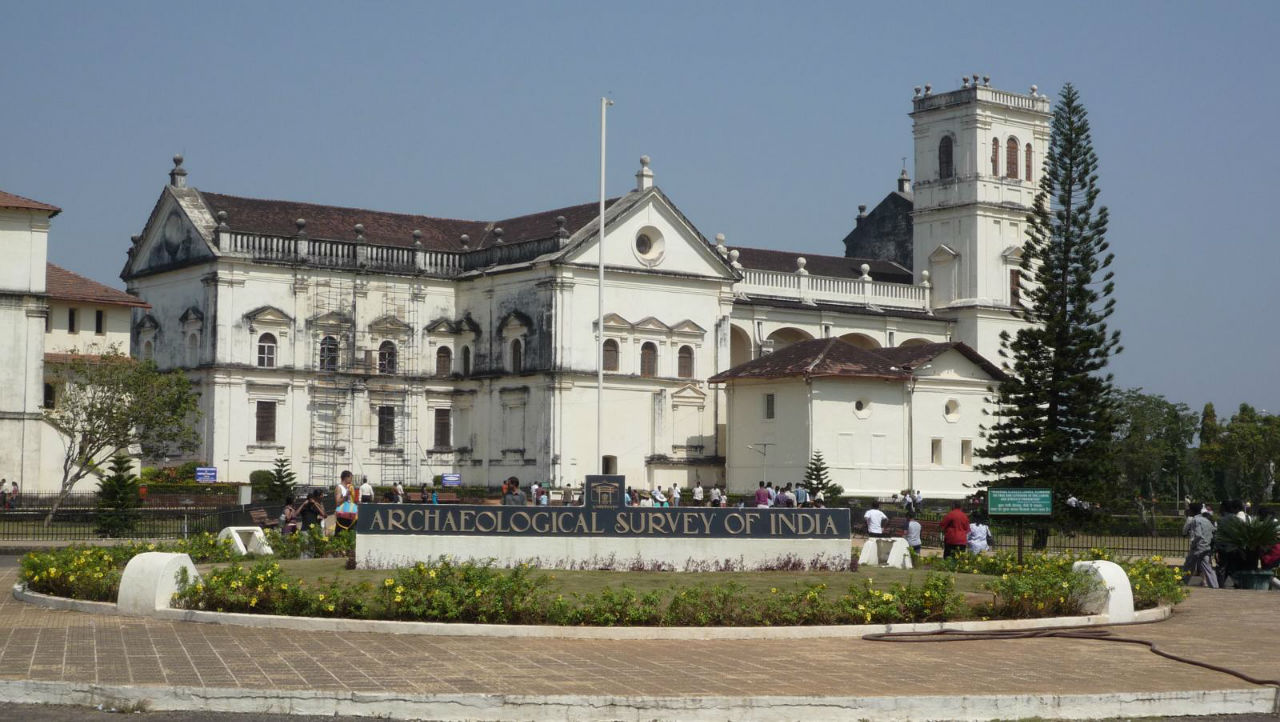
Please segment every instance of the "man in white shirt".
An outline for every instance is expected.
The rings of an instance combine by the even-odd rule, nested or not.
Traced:
[[[679,507],[681,504],[681,489],[673,484],[668,495],[668,500],[671,507]]]
[[[702,484],[698,481],[692,493],[692,499],[695,506],[701,506],[704,500],[704,494]]]
[[[873,501],[870,509],[863,515],[866,522],[869,537],[881,537],[885,536],[883,528],[884,523],[888,518],[886,514],[879,509],[880,505],[878,501]]]
[[[775,506],[776,502],[777,493],[772,484],[772,482],[768,482],[766,485],[766,491],[768,495],[768,506],[771,507]]]
[[[666,507],[666,499],[660,486],[654,488],[650,495],[653,502],[653,506],[658,507]]]
[[[710,497],[712,507],[719,507],[721,504],[722,494],[718,485],[712,487]]]
[[[394,485],[393,489],[396,503],[405,503],[405,494],[403,485],[401,482],[397,481]]]
[[[904,538],[909,547],[913,550],[916,555],[920,554],[922,549],[921,530],[921,525],[916,519],[916,512],[909,512],[907,515],[907,522],[904,534]]]
[[[367,476],[364,475],[362,483],[359,488],[360,504],[371,503],[374,501],[374,490],[372,486],[369,482]]]

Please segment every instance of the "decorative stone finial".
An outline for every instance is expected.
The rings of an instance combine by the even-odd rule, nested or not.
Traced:
[[[364,228],[363,224],[355,224],[354,229],[356,236],[355,240],[358,242],[365,242],[364,233],[365,228]]]
[[[1030,86],[1030,92],[1033,97],[1037,97],[1038,89],[1037,85],[1034,84]]]
[[[469,243],[470,239],[468,234],[462,234],[460,238],[461,244],[464,251],[469,249]]]
[[[969,80],[968,77],[962,77],[962,88],[968,88],[969,84]]]
[[[641,168],[636,174],[637,183],[636,188],[639,192],[652,187],[654,175],[652,171],[649,167],[650,163],[650,158],[646,154],[640,157]]]
[[[972,76],[972,81],[974,86],[976,87],[980,78],[980,75],[976,73],[975,72]]]
[[[298,235],[302,235],[305,233],[305,229],[307,225],[307,221],[303,218],[299,218],[295,220],[295,224],[297,231]]]
[[[726,257],[728,253],[728,250],[725,245],[725,236],[722,232],[715,235],[716,247],[715,245],[716,250],[721,257]]]
[[[560,215],[555,218],[556,229],[557,227],[556,234],[557,238],[564,239],[570,236],[566,226],[568,220],[562,215]]]
[[[797,274],[808,274],[808,272],[805,268],[807,264],[807,259],[802,256],[796,258]]]
[[[922,88],[919,86],[915,86],[913,90],[914,90],[914,94],[913,98],[919,98],[921,95]]]
[[[229,226],[227,222],[228,215],[226,211],[218,211],[216,215],[218,222],[217,230],[224,231],[230,230]]]
[[[862,274],[859,280],[868,281],[873,280],[869,274],[870,268],[869,264],[864,263],[860,265],[860,270]]]
[[[175,154],[173,157],[174,168],[169,172],[170,181],[169,185],[178,188],[185,188],[187,172],[182,166],[184,159],[181,154]]]
[[[932,88],[931,84],[926,84],[924,87],[924,95],[927,96],[931,95],[932,89]]]
[[[131,235],[131,241],[132,245],[136,246],[140,244],[142,239],[142,235]]]
[[[493,231],[495,245],[502,245],[504,241],[503,242],[504,230],[500,227],[496,227]]]
[[[930,272],[927,270],[921,270],[921,286],[927,288],[931,287],[930,276]]]
[[[858,204],[858,214],[857,219],[860,220],[866,217],[866,213],[867,207],[865,204]]]
[[[984,75],[982,79],[983,81],[983,86],[985,87],[989,87],[990,85],[990,76],[988,75]]]
[[[412,236],[414,239],[414,244],[415,248],[420,249],[422,248],[422,244],[421,239],[423,235],[421,229],[414,229],[412,232]]]

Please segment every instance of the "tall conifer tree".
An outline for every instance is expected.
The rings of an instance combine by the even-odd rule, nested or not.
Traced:
[[[1063,510],[1068,495],[1095,501],[1110,500],[1112,472],[1108,448],[1116,428],[1116,399],[1111,374],[1104,372],[1111,355],[1121,351],[1118,331],[1108,329],[1107,320],[1114,311],[1112,258],[1105,236],[1109,216],[1105,206],[1098,206],[1097,158],[1092,146],[1087,114],[1074,87],[1067,83],[1054,110],[1050,141],[1028,226],[1020,273],[1023,286],[1021,306],[1015,314],[1030,324],[1013,334],[1003,333],[1001,355],[1010,378],[998,387],[996,421],[984,429],[985,445],[977,454],[987,460],[978,468],[997,477],[990,486],[1043,486],[1053,489],[1056,510]]]

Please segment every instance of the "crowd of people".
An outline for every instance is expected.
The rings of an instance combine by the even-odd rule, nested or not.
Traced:
[[[1220,524],[1214,522],[1214,512],[1208,504],[1197,502],[1188,502],[1182,532],[1188,539],[1188,550],[1183,567],[1189,576],[1200,576],[1204,587],[1219,588],[1228,582],[1237,571],[1249,571],[1252,567],[1247,558],[1247,552],[1239,549],[1231,549],[1218,543],[1217,534]],[[1229,500],[1221,503],[1222,523],[1233,521],[1247,522],[1255,519],[1268,520],[1275,524],[1280,524],[1274,510],[1266,507],[1259,509],[1255,515],[1249,504],[1236,500]],[[1263,570],[1271,570],[1280,567],[1280,544],[1276,544],[1259,556],[1258,562]]]
[[[976,511],[972,516],[965,511],[965,500],[956,500],[947,514],[943,516],[939,524],[939,533],[943,539],[944,557],[951,557],[965,550],[976,555],[989,551],[994,543],[994,536],[984,514]],[[923,544],[923,528],[918,518],[921,510],[919,498],[912,495],[906,503],[910,505],[907,509],[901,535],[916,554],[920,554]],[[880,501],[873,501],[863,516],[868,536],[872,538],[889,537],[889,516],[882,510]]]

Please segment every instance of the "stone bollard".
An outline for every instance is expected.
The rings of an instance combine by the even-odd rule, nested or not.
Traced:
[[[1073,571],[1084,572],[1094,577],[1099,583],[1099,587],[1084,600],[1084,611],[1089,614],[1106,614],[1111,623],[1128,623],[1136,620],[1132,591],[1128,577],[1123,568],[1111,561],[1076,561],[1073,566]]]
[[[226,527],[219,532],[217,539],[221,541],[225,539],[231,539],[236,550],[241,556],[250,553],[261,556],[270,556],[274,552],[268,543],[262,528],[255,526],[246,526],[244,527]]]
[[[869,538],[862,548],[859,558],[859,567],[868,566],[884,566],[911,570],[913,566],[908,545],[904,538],[881,538]]]
[[[173,594],[178,590],[177,577],[179,570],[186,569],[190,580],[195,581],[199,576],[188,554],[160,552],[146,552],[133,557],[127,564],[122,574],[119,588],[117,608],[120,613],[133,616],[152,616],[156,610],[170,608]]]

